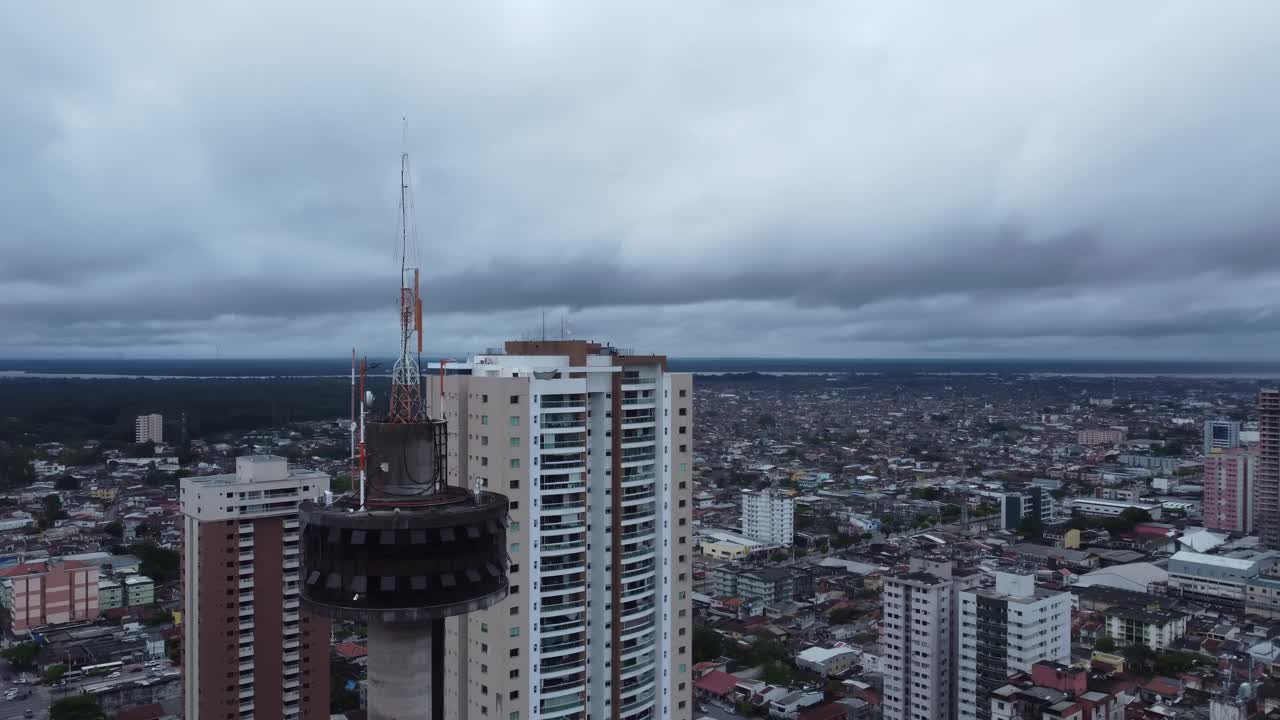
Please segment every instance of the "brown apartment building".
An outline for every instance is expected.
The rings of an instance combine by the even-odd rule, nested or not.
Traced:
[[[288,469],[285,458],[263,455],[238,457],[234,474],[186,478],[181,483],[181,508],[184,515],[183,587],[185,604],[183,617],[184,713],[186,720],[269,720],[320,719],[329,717],[329,621],[304,612],[299,605],[299,524],[296,507],[303,500],[320,498],[329,487],[329,477],[323,473]]]

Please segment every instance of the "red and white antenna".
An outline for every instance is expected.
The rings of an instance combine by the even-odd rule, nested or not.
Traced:
[[[401,244],[401,262],[399,307],[400,321],[400,353],[392,369],[389,423],[421,423],[427,420],[418,360],[410,349],[416,337],[417,355],[422,353],[422,304],[419,292],[419,268],[409,265],[410,237],[413,220],[408,152],[402,152],[400,216]]]

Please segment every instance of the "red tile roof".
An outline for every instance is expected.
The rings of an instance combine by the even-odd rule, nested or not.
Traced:
[[[734,676],[719,670],[708,673],[702,678],[695,682],[695,688],[719,696],[724,696],[729,694],[737,684],[738,679]]]
[[[368,651],[364,646],[351,642],[343,642],[334,646],[334,651],[341,656],[351,659],[364,657],[368,655]]]

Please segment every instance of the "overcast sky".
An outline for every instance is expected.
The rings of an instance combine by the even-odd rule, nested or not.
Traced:
[[[1280,358],[1280,2],[988,2],[404,3],[414,8],[309,1],[298,3],[2,3],[0,22],[0,356],[307,356],[394,352],[398,262],[396,235],[401,118],[407,117],[429,350],[456,354],[523,335],[560,331],[670,355]]]

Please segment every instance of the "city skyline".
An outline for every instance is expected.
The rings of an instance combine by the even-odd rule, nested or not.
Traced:
[[[1141,9],[1002,6],[988,10],[821,3],[779,14],[764,7],[555,8],[488,14],[474,8],[304,7],[78,9],[16,4],[0,11],[0,57],[15,100],[0,105],[0,146],[9,210],[0,216],[0,356],[261,356],[340,355],[351,345],[387,348],[392,332],[377,321],[394,302],[395,167],[402,148],[413,152],[424,298],[433,322],[428,347],[465,351],[534,330],[544,309],[555,331],[565,316],[572,336],[604,338],[609,328],[629,328],[617,345],[659,347],[668,355],[954,356],[1259,358],[1280,336],[1270,299],[1280,282],[1272,246],[1280,108],[1268,81],[1280,68],[1280,10],[1267,4],[1224,9],[1183,1],[1163,5],[1157,24]]]

